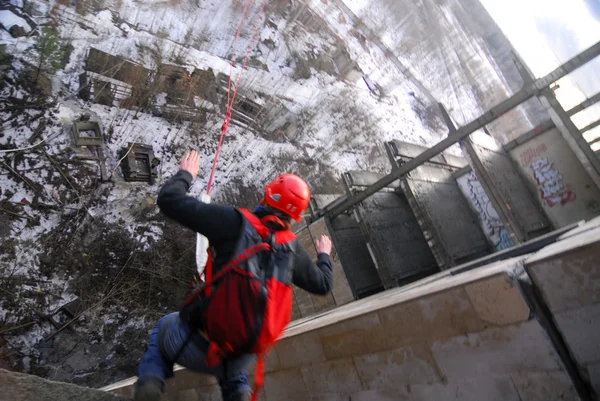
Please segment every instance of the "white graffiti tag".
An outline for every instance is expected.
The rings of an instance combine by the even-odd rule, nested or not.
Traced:
[[[563,205],[576,199],[576,195],[564,185],[562,176],[552,162],[551,164],[545,156],[532,162],[530,166],[532,170],[540,192],[540,196],[549,208],[558,205]]]
[[[481,226],[486,236],[493,245],[496,250],[506,249],[512,247],[513,243],[509,235],[498,214],[478,179],[472,171],[470,174],[460,177],[457,181],[463,192],[471,203],[473,207],[478,213]]]

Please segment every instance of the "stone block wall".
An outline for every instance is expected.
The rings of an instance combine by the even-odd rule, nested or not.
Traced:
[[[506,260],[465,272],[451,269],[405,287],[383,292],[307,319],[299,319],[289,326],[282,339],[267,357],[265,385],[260,400],[355,401],[380,401],[403,400],[428,401],[468,400],[517,401],[597,400],[600,380],[600,347],[597,340],[600,322],[600,218],[565,234],[560,241],[532,254]],[[174,401],[201,400],[220,400],[219,390],[214,379],[181,369],[167,386],[166,400]],[[133,379],[107,389],[128,396],[132,391]]]
[[[591,385],[596,397],[600,397],[600,240],[600,218],[597,218],[576,231],[580,234],[566,233],[562,241],[547,247],[529,260],[527,271],[541,294],[563,339],[583,378]]]

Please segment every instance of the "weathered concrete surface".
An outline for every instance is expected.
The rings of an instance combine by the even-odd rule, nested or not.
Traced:
[[[72,384],[58,382],[54,382],[34,376],[8,371],[0,368],[0,401],[63,401],[67,400],[88,401],[124,401],[126,398],[100,390],[80,387]]]
[[[362,202],[361,206],[357,208],[361,216],[361,224],[366,238],[371,240],[370,243],[380,276],[385,276],[382,272],[386,272],[392,279],[394,283],[389,287],[384,281],[384,287],[390,288],[416,280],[439,270],[438,266],[405,195],[391,192],[379,192]]]
[[[419,221],[421,228],[425,228],[424,232],[431,232],[430,245],[438,263],[441,268],[446,268],[487,255],[489,246],[475,216],[452,176],[452,171],[447,168],[431,165],[423,165],[412,172],[404,181],[403,190],[409,199],[415,214],[424,216]]]
[[[338,216],[330,221],[330,226],[332,230],[332,239],[335,246],[346,276],[355,298],[361,298],[383,290],[382,283],[364,238],[357,221],[353,215],[342,214]]]
[[[420,166],[400,180],[402,192],[406,197],[439,267],[443,269],[489,254],[490,247],[483,232],[478,223],[476,215],[471,209],[468,202],[462,194],[458,184],[453,176],[456,171],[468,165],[468,161],[464,158],[443,153],[430,159],[430,162]],[[393,167],[396,168],[426,151],[426,147],[405,142],[395,140],[386,143],[386,151]]]
[[[461,146],[475,172],[515,244],[524,242],[551,230],[551,225],[538,202],[531,195],[530,190],[518,172],[517,168],[508,155],[494,139],[480,132],[476,132],[471,137],[461,141]]]
[[[334,245],[331,255],[331,259],[333,267],[333,287],[331,293],[335,305],[338,306],[343,305],[354,300],[354,297],[339,257],[339,253]],[[309,229],[313,242],[318,239],[323,235],[327,235],[332,238],[332,234],[328,227],[325,219],[323,218],[310,225]]]
[[[353,301],[354,297],[339,258],[338,253],[334,245],[332,249],[331,258],[333,269],[333,286],[331,292],[324,296],[311,294],[293,285],[293,302],[292,319],[295,320],[302,317],[306,317],[344,304]],[[316,261],[317,255],[317,251],[315,245],[315,241],[323,235],[332,236],[327,227],[325,219],[321,219],[295,233],[299,242],[307,251],[310,256]]]
[[[526,268],[542,295],[552,314],[555,323],[562,335],[584,379],[587,379],[596,392],[596,397],[600,396],[600,343],[597,338],[600,331],[600,240],[600,229],[597,225],[597,221],[593,221],[575,230],[579,233],[572,235],[566,234],[564,240],[545,248],[528,261]]]
[[[565,361],[548,334],[546,326],[539,322],[521,291],[521,283],[527,273],[540,289],[574,357],[580,364],[582,375],[598,388],[598,375],[600,371],[600,349],[597,344],[598,322],[600,318],[600,267],[595,260],[600,253],[600,228],[591,222],[592,229],[577,232],[535,254],[506,260],[456,275],[445,272],[405,287],[384,292],[337,308],[315,317],[301,319],[292,323],[267,360],[265,388],[260,398],[264,400],[353,400],[386,401],[403,399],[420,401],[475,400],[543,401],[579,399],[572,377],[565,370]],[[167,400],[219,400],[214,379],[180,370],[168,386]],[[131,387],[131,380],[116,390],[125,395]]]
[[[479,221],[480,226],[493,250],[499,251],[510,248],[514,245],[504,224],[486,192],[481,182],[474,172],[470,171],[456,178],[457,184],[472,210],[476,215]]]
[[[555,227],[562,227],[581,220],[588,220],[600,214],[600,191],[559,132],[556,127],[534,138],[510,151],[511,157],[519,167],[523,176],[527,177],[530,185],[536,194],[546,214],[551,220]]]

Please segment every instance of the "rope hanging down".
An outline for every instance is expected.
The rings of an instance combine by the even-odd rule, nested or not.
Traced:
[[[230,71],[227,88],[227,103],[224,121],[221,127],[221,132],[215,155],[213,161],[211,171],[207,185],[206,193],[202,194],[201,200],[205,203],[211,203],[210,192],[212,188],[217,162],[224,137],[228,129],[232,113],[232,109],[244,70],[257,33],[267,0],[264,0],[261,7],[254,26],[254,31],[251,40],[248,45],[242,68],[238,76],[233,93],[231,95],[231,86],[232,82],[233,68],[235,61],[235,45],[240,35],[249,6],[252,0],[246,0],[235,38],[232,44],[230,67]],[[196,253],[197,277],[202,278],[206,267],[210,260],[208,252],[209,243],[207,238],[197,232]],[[209,282],[211,277],[206,277]],[[210,268],[205,270],[209,272]]]
[[[254,43],[267,0],[263,0],[260,10],[255,22],[253,34],[251,40],[248,45],[242,67],[235,84],[233,95],[231,95],[231,86],[233,70],[233,66],[235,62],[235,45],[239,37],[249,5],[252,0],[246,0],[242,15],[236,34],[235,38],[232,44],[232,53],[230,65],[230,72],[228,82],[227,95],[228,95],[226,111],[223,123],[221,127],[221,133],[214,158],[208,183],[206,193],[210,194],[212,187],[217,163],[224,137],[228,129],[232,113],[233,106],[239,87],[240,81],[250,55],[250,52]]]

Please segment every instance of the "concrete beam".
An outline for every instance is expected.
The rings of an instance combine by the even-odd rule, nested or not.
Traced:
[[[600,126],[600,120],[598,120],[580,129],[580,133],[582,134],[599,126]],[[593,143],[593,142],[590,142],[590,144]],[[598,140],[593,141],[595,142],[596,141]]]
[[[519,145],[529,141],[534,137],[543,133],[550,129],[555,127],[554,123],[551,119],[545,121],[526,133],[521,135],[503,146],[506,151],[510,151]],[[600,92],[576,106],[566,112],[568,116],[572,116],[600,101]],[[586,128],[579,130],[582,133],[595,127]]]
[[[583,110],[600,101],[600,93],[597,93],[597,94],[589,98],[583,102],[566,112],[571,116],[578,113]]]
[[[476,119],[459,129],[451,135],[392,172],[365,190],[356,194],[352,198],[344,197],[330,205],[328,209],[321,212],[333,217],[364,200],[392,182],[401,177],[474,132],[500,117],[517,106],[534,96],[540,95],[550,84],[563,77],[600,55],[600,41],[588,49],[568,61],[547,75],[526,86],[521,90],[486,112]]]

